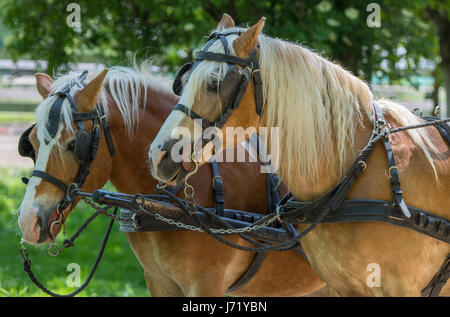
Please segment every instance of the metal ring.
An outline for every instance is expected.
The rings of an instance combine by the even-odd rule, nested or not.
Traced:
[[[57,224],[61,223],[60,222],[60,219],[57,219],[53,221],[52,222],[49,227],[49,235],[51,240],[54,240],[55,236],[53,234],[53,230],[52,230],[54,225]]]
[[[191,199],[193,199],[195,192],[195,191],[194,187],[189,184],[186,183],[184,189],[184,193],[186,197],[186,198]],[[188,189],[192,190],[191,191],[189,194]]]
[[[365,172],[367,168],[367,163],[363,161],[358,161],[358,164],[362,165],[363,169],[362,172]]]
[[[66,199],[68,202],[72,202],[74,198],[71,196],[77,191],[79,191],[78,184],[74,183],[71,183],[68,187],[67,191],[66,192]]]
[[[363,168],[362,172],[366,171],[367,167],[367,166],[366,162],[362,161],[358,161],[358,164],[360,164],[364,167]]]
[[[168,184],[160,181],[155,187],[156,190],[160,190],[165,189],[169,186]]]
[[[48,249],[48,254],[51,256],[56,256],[61,252],[62,248],[60,248],[58,244],[53,241],[49,244]],[[54,251],[51,250],[55,247],[58,248]]]
[[[284,205],[278,205],[276,210],[277,218],[280,223],[283,222],[285,221],[280,218],[281,215],[280,210],[280,209],[284,207]]]
[[[396,166],[391,166],[388,171],[389,178],[392,178],[392,173],[391,175],[393,169],[397,170],[398,173],[398,167]]]

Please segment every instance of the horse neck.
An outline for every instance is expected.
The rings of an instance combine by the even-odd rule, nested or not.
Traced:
[[[306,201],[314,200],[333,188],[343,178],[338,175],[338,169],[339,163],[336,159],[328,157],[323,157],[319,159],[319,171],[314,181],[307,179],[298,171],[291,171],[286,168],[288,161],[293,159],[280,153],[278,173],[284,183],[295,198]],[[356,136],[353,148],[348,150],[353,152],[344,162],[345,169],[349,170],[360,150],[364,148],[369,141],[372,134],[372,122],[368,115],[363,114],[363,125],[358,126],[354,131]],[[259,126],[267,127],[266,117],[264,115]],[[329,142],[333,142],[333,132],[330,130]],[[296,146],[301,146],[301,139],[299,142]],[[279,137],[282,138],[281,134]]]
[[[110,181],[118,191],[126,193],[134,193],[141,192],[152,193],[157,182],[151,175],[148,163],[148,153],[149,147],[172,108],[177,102],[177,97],[169,92],[163,92],[147,87],[147,95],[144,102],[143,94],[140,99],[139,112],[139,116],[132,129],[132,135],[131,138],[126,128],[121,114],[116,104],[113,101],[110,107],[110,124],[116,150],[110,177]]]

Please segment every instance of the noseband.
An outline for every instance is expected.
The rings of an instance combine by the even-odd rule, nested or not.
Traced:
[[[222,86],[219,93],[222,101],[226,105],[219,115],[217,119],[212,122],[205,119],[190,108],[180,103],[175,106],[173,110],[181,111],[192,119],[201,119],[203,129],[210,127],[222,128],[235,109],[239,107],[242,98],[252,77],[255,89],[255,98],[256,112],[261,118],[263,109],[262,83],[256,47],[245,59],[231,54],[226,36],[231,35],[241,35],[242,31],[230,31],[228,32],[214,32],[210,35],[206,44],[201,51],[195,53],[195,63],[187,63],[181,68],[174,81],[173,86],[174,94],[181,95],[182,90],[181,77],[189,70],[193,71],[202,61],[226,62],[228,66],[228,70],[222,82]],[[207,51],[217,40],[221,40],[225,53],[216,53]],[[236,64],[242,66],[244,69],[239,69]]]
[[[49,113],[46,128],[51,139],[44,139],[47,145],[56,135],[59,127],[62,105],[67,98],[71,106],[72,114],[72,120],[76,123],[79,128],[72,149],[76,161],[80,164],[79,170],[74,182],[69,185],[44,171],[34,169],[30,177],[37,177],[41,178],[62,190],[65,194],[61,201],[57,204],[57,210],[58,214],[62,212],[73,202],[72,193],[74,189],[78,189],[82,187],[89,173],[91,164],[96,158],[101,134],[100,129],[102,129],[106,139],[110,155],[114,157],[115,151],[109,124],[102,108],[98,103],[96,107],[92,112],[84,113],[80,113],[74,98],[70,93],[71,88],[76,85],[80,88],[86,87],[85,79],[88,71],[84,71],[75,83],[70,83],[62,89],[50,95],[58,97],[51,107]],[[28,136],[34,125],[24,132],[19,141],[19,153],[23,156],[30,157],[35,161],[35,153],[29,141]],[[83,124],[84,120],[92,120],[93,127],[91,132],[87,131]],[[29,179],[23,178],[24,183],[28,184]]]

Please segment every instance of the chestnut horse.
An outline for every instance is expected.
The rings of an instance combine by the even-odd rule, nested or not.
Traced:
[[[372,134],[372,112],[373,96],[368,86],[361,80],[342,68],[304,47],[260,34],[266,18],[250,28],[237,28],[230,16],[224,15],[208,43],[198,55],[189,77],[182,80],[183,90],[180,100],[183,104],[170,114],[151,146],[149,154],[153,176],[164,182],[173,177],[179,168],[160,149],[169,150],[170,131],[183,126],[192,134],[196,124],[192,118],[202,117],[208,122],[221,122],[224,140],[233,140],[236,136],[229,127],[277,127],[280,139],[269,139],[271,143],[279,142],[279,174],[296,200],[310,201],[322,196],[335,186],[349,170],[359,152],[368,142]],[[314,269],[327,284],[331,295],[350,296],[418,296],[439,270],[450,250],[450,244],[402,227],[376,222],[319,224],[301,240]],[[425,210],[446,219],[450,219],[450,152],[448,146],[433,126],[389,135],[397,161],[404,199],[408,205]],[[383,147],[378,142],[367,163],[367,168],[348,194],[347,199],[372,199],[392,201],[392,193],[388,175],[388,166]],[[394,127],[421,123],[421,120],[404,107],[390,101],[379,100],[386,120]],[[230,115],[225,92],[233,82],[243,82],[246,76],[249,83],[239,100],[239,104],[234,104]],[[261,107],[258,103],[259,75],[262,81]],[[449,295],[449,282],[440,293]],[[377,274],[379,283],[370,283]],[[302,231],[306,225],[299,225],[297,230]],[[228,119],[223,123],[224,114]],[[199,140],[192,138],[193,144]]]
[[[58,131],[54,139],[47,144],[45,140],[47,133],[45,129],[51,107],[57,97],[51,95],[51,91],[57,91],[72,82],[71,92],[81,113],[89,113],[99,102],[108,119],[116,152],[112,158],[102,132],[98,152],[82,190],[88,192],[102,187],[109,180],[118,191],[131,194],[142,193],[154,193],[157,182],[149,173],[147,158],[148,147],[178,98],[158,79],[141,69],[114,67],[107,73],[107,69],[96,76],[88,76],[89,83],[83,88],[77,85],[79,74],[71,73],[61,77],[54,82],[47,74],[36,74],[37,88],[44,100],[37,108],[37,123],[28,136],[35,152],[35,169],[44,171],[68,184],[74,181],[79,165],[75,159],[72,144],[79,126],[72,122],[70,103],[66,100],[63,105]],[[188,231],[124,233],[145,272],[145,280],[152,296],[224,296],[226,291],[247,269],[255,253],[239,251],[226,246],[204,233]],[[312,269],[308,262],[293,251],[281,252],[270,252],[256,276],[244,287],[229,294],[235,296],[302,296],[320,289],[325,285]],[[263,213],[268,211],[267,200],[266,176],[259,171],[259,163],[219,163],[220,172],[223,177],[225,208],[253,211]],[[19,223],[25,241],[32,244],[49,242],[48,227],[43,225],[55,218],[55,209],[64,194],[58,187],[43,179],[31,176],[19,211]],[[207,207],[214,206],[212,187],[212,174],[210,166],[205,166],[189,181],[195,188],[197,204]],[[249,245],[240,238],[231,235],[230,241],[244,245]],[[89,132],[92,128],[92,120],[86,120],[82,122]],[[61,228],[57,227],[52,234],[56,235]],[[71,210],[67,209],[65,213],[66,218]],[[43,233],[42,226],[48,229]]]

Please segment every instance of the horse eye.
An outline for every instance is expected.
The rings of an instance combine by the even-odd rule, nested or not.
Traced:
[[[67,150],[72,152],[74,151],[75,141],[76,140],[74,140],[70,142],[67,147]]]
[[[208,83],[207,88],[208,90],[213,92],[217,92],[217,86],[218,88],[217,81],[218,80],[213,80],[212,82]]]

